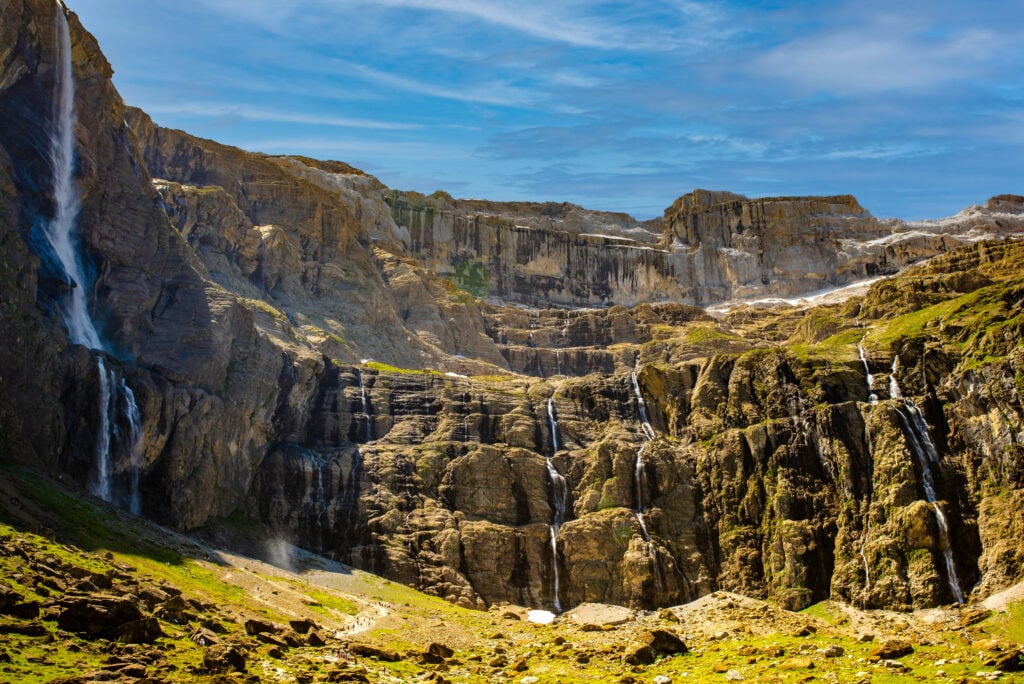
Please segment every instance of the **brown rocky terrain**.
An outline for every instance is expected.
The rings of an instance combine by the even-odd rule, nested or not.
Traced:
[[[1022,497],[1021,242],[997,240],[1023,231],[1024,197],[1004,195],[943,221],[912,224],[874,219],[851,197],[755,199],[698,190],[681,197],[655,223],[559,204],[507,204],[396,192],[344,163],[254,154],[163,128],[120,101],[97,43],[69,12],[76,91],[75,186],[82,202],[77,227],[88,282],[70,283],[40,230],[55,213],[48,148],[57,75],[53,27],[63,12],[47,0],[8,0],[0,27],[0,223],[0,426],[6,462],[30,464],[161,523],[188,530],[244,518],[292,544],[475,609],[506,603],[547,609],[599,602],[652,610],[727,591],[798,610],[830,598],[867,608],[906,610],[982,599],[1024,579],[1019,512]],[[849,302],[814,308],[737,306],[715,316],[699,306],[737,297],[790,296],[892,273]],[[82,289],[105,342],[103,351],[72,344],[60,317],[70,289]],[[128,391],[138,411],[138,442],[125,439],[133,430]]]
[[[1011,603],[966,609],[935,609],[920,613],[864,612],[840,603],[822,603],[800,614],[729,592],[714,592],[688,604],[647,612],[603,604],[584,603],[548,624],[532,623],[526,608],[502,603],[486,611],[468,610],[280,543],[271,545],[250,536],[261,549],[254,557],[219,548],[211,536],[252,535],[253,529],[226,528],[201,540],[162,529],[21,470],[4,468],[0,492],[0,680],[74,683],[109,682],[358,682],[403,681],[464,682],[496,681],[557,682],[781,681],[813,677],[829,681],[1014,681],[1021,671],[1020,584]]]

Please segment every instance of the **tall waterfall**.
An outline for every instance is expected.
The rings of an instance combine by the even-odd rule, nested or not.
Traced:
[[[56,60],[53,123],[50,138],[49,158],[53,175],[54,217],[44,225],[44,233],[70,282],[70,288],[62,307],[62,317],[68,328],[72,342],[94,349],[102,349],[103,345],[88,312],[86,296],[86,277],[77,248],[76,221],[81,206],[74,183],[75,157],[75,130],[76,118],[74,108],[75,89],[69,25],[59,2],[56,17]]]
[[[649,443],[657,436],[649,421],[644,400],[639,386],[637,374],[634,370],[631,374],[631,382],[638,406],[638,411],[641,422],[641,430],[644,442],[638,450],[635,464],[634,479],[636,491],[636,505],[635,514],[641,530],[653,568],[659,590],[663,585],[663,580],[656,549],[647,527],[644,512],[649,505],[650,493],[650,485],[647,475],[644,459],[644,455]]]
[[[76,226],[81,203],[74,183],[75,161],[75,90],[70,29],[62,4],[57,2],[55,28],[56,42],[54,109],[48,154],[53,180],[54,215],[43,227],[43,231],[68,280],[69,290],[63,299],[61,313],[71,341],[97,351],[104,351],[105,347],[89,313],[86,294],[87,280],[81,256]],[[112,367],[108,369],[101,355],[97,355],[98,385],[97,428],[95,454],[95,471],[90,488],[94,494],[109,502],[115,502],[136,514],[141,512],[140,478],[142,429],[140,412],[134,393]],[[118,453],[127,461],[128,471],[127,496],[121,491],[116,497],[113,484],[114,458]]]
[[[646,411],[646,405],[641,393],[636,372],[631,372],[631,379],[633,390],[638,403],[638,410],[641,421],[641,429],[644,441],[637,453],[634,472],[634,480],[636,492],[636,514],[645,541],[650,543],[651,539],[647,528],[643,513],[648,504],[650,489],[644,461],[644,454],[648,442],[654,439],[655,433],[649,422]]]
[[[920,410],[912,401],[904,398],[902,407],[897,407],[897,414],[907,438],[907,442],[918,461],[922,471],[922,478],[926,499],[932,505],[936,520],[939,534],[939,544],[944,560],[948,583],[953,594],[958,603],[964,603],[964,597],[959,582],[952,552],[948,521],[937,499],[931,464],[939,461],[937,450],[929,434],[928,427]]]
[[[557,536],[566,514],[568,494],[568,487],[565,479],[554,466],[549,456],[546,460],[547,471],[551,483],[553,496],[553,509],[552,520],[549,526],[549,532],[552,556],[554,608],[556,612],[560,613],[562,609],[559,596],[560,588],[558,557],[558,545]],[[547,410],[552,438],[552,448],[554,454],[559,450],[558,433],[558,428],[553,405],[553,397],[549,397],[547,403]]]

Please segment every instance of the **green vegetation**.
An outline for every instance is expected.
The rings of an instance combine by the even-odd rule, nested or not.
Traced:
[[[740,342],[744,341],[741,336],[723,331],[719,328],[711,325],[692,325],[685,328],[683,334],[683,338],[687,343],[697,345],[710,344],[718,342],[730,342],[735,341]]]
[[[409,369],[396,367],[384,363],[373,361],[367,361],[361,364],[363,368],[376,371],[380,373],[403,374],[437,375],[442,376],[443,374],[439,371],[431,369]]]
[[[489,291],[489,276],[485,266],[479,261],[462,261],[456,265],[455,272],[453,276],[454,281],[458,286],[478,299],[486,297]]]

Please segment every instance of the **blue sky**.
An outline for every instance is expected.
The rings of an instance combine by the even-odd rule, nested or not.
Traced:
[[[938,218],[999,193],[1024,193],[1024,3],[1013,1],[704,2],[693,0],[622,2],[458,0],[67,0],[102,46],[115,71],[115,83],[127,102],[147,110],[158,123],[252,150],[340,159],[374,174],[390,187],[498,200],[572,201],[590,208],[628,212],[641,219],[659,215],[674,198],[696,187],[727,190],[754,196],[852,193],[877,217]]]

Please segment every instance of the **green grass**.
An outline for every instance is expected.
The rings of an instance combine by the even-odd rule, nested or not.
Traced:
[[[440,371],[429,369],[414,369],[402,368],[379,362],[373,361],[368,361],[361,364],[363,368],[376,371],[380,373],[403,374],[438,375],[443,375]]]
[[[1024,601],[1009,606],[1007,611],[996,613],[983,623],[985,630],[998,637],[1020,644],[1024,644]]]
[[[697,345],[721,342],[731,342],[733,341],[742,342],[745,340],[741,336],[725,332],[714,326],[708,325],[693,325],[687,327],[683,333],[683,339],[688,343]]]

